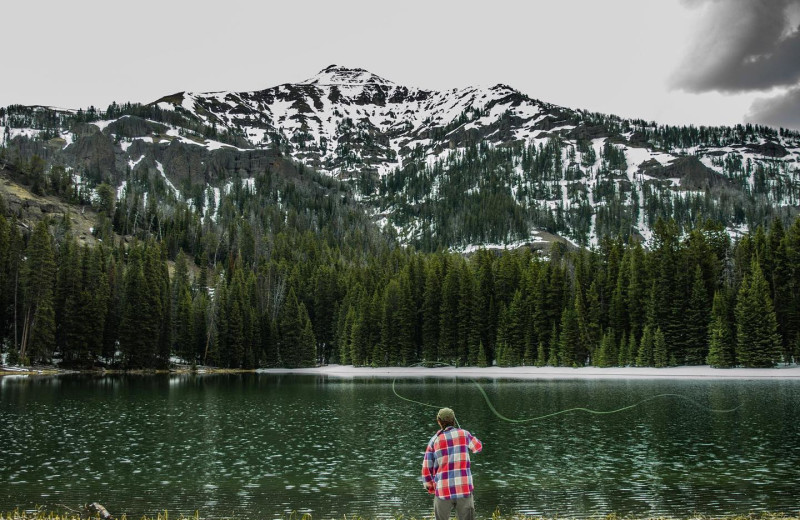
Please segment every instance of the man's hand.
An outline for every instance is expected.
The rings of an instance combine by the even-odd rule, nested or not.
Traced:
[[[433,482],[426,482],[425,485],[425,487],[429,494],[434,494],[435,492],[435,486]]]

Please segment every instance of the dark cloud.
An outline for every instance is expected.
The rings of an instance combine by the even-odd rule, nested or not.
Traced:
[[[731,93],[764,90],[776,87],[794,86],[800,82],[800,29],[796,15],[800,10],[800,0],[683,0],[684,5],[692,7],[707,5],[707,21],[673,79],[673,86],[682,90],[697,93],[711,91]]]
[[[746,122],[761,124],[774,127],[780,127],[800,130],[800,85],[791,89],[784,94],[768,98],[757,99],[752,105],[749,112],[745,118]]]

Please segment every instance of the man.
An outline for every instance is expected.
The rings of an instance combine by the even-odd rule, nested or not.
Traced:
[[[431,439],[427,446],[422,465],[422,476],[424,485],[428,492],[435,495],[434,502],[435,520],[447,520],[454,506],[458,520],[474,520],[473,482],[470,467],[469,450],[476,454],[482,450],[482,442],[468,431],[455,427],[455,412],[449,408],[442,408],[437,415],[437,419],[440,429]]]

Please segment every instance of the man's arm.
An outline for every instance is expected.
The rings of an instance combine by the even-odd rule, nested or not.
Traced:
[[[479,453],[482,449],[482,444],[480,440],[476,437],[469,433],[469,437],[468,448],[474,453]]]
[[[422,475],[424,487],[425,487],[429,494],[433,494],[435,491],[434,477],[436,469],[436,463],[432,443],[428,443],[424,457],[422,467]]]

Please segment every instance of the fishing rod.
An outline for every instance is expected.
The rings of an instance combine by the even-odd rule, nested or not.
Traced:
[[[469,378],[476,386],[494,415],[501,420],[512,423],[525,423],[543,420],[560,415],[575,412],[582,412],[594,415],[609,415],[623,412],[637,407],[654,400],[668,398],[681,399],[709,412],[722,414],[733,412],[740,408],[741,404],[735,407],[726,409],[717,409],[709,407],[685,395],[673,393],[662,393],[645,398],[632,404],[609,410],[597,410],[585,407],[576,407],[564,409],[549,413],[527,418],[516,419],[507,417],[497,410],[482,385],[473,378]],[[433,408],[444,408],[436,404],[415,400],[401,395],[396,388],[396,377],[392,382],[392,390],[395,396],[407,402]],[[445,363],[436,363],[435,366],[452,366]]]

